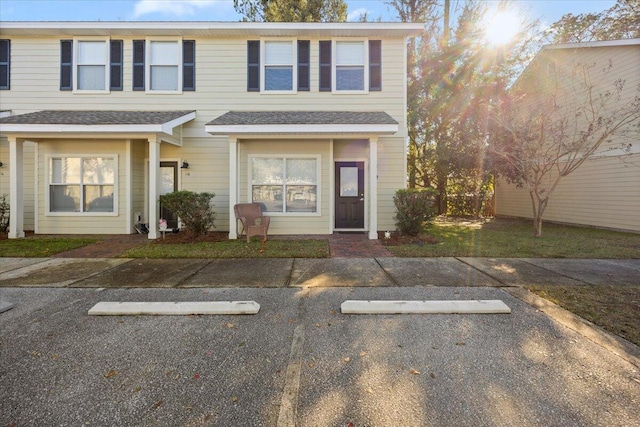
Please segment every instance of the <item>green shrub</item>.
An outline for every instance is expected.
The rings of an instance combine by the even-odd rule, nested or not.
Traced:
[[[396,209],[396,225],[401,233],[413,236],[419,234],[422,230],[425,222],[435,217],[436,213],[435,199],[436,191],[432,189],[417,190],[415,189],[402,189],[397,191],[394,197],[394,202]]]
[[[215,196],[214,193],[205,192],[199,193],[188,191],[178,191],[160,196],[160,201],[162,205],[177,215],[188,231],[197,236],[202,235],[206,235],[209,229],[214,227],[215,214],[213,207],[212,201]]]
[[[10,208],[9,202],[7,200],[8,195],[2,194],[0,197],[0,232],[7,232],[9,226]]]

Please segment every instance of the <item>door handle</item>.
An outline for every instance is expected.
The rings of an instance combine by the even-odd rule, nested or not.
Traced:
[[[364,194],[361,194],[360,197],[359,201],[364,201]]]

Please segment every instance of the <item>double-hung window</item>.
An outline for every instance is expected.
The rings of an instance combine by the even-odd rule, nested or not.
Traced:
[[[101,157],[95,156],[51,157],[49,161],[49,174],[48,187],[49,213],[116,213],[116,209],[114,193],[116,187],[117,165],[117,155]]]
[[[368,45],[363,41],[336,41],[334,52],[335,57],[334,80],[335,84],[334,91],[365,91],[365,83],[368,79],[368,71],[365,58],[368,56]]]
[[[319,157],[257,157],[250,157],[251,188],[250,189],[252,202],[262,204],[263,211],[271,213],[296,214],[318,214],[318,205],[319,183],[318,177],[319,163]]]
[[[182,80],[182,72],[181,68],[182,60],[182,53],[179,42],[175,40],[169,41],[152,40],[149,42],[148,57],[148,68],[149,84],[148,91],[176,92],[180,90],[180,83]]]
[[[107,40],[77,40],[75,44],[76,72],[74,75],[74,87],[76,91],[107,91],[109,78],[109,45]]]
[[[73,40],[60,40],[60,90],[81,93],[109,93],[109,91],[122,91],[122,40],[110,40],[106,38],[77,38]]]
[[[319,40],[319,91],[330,91],[334,93],[365,93],[382,90],[382,63],[381,40],[350,39],[339,39],[335,40]]]
[[[262,43],[263,60],[262,77],[263,87],[260,89],[264,92],[274,91],[281,92],[292,92],[297,85],[297,70],[295,65],[297,61],[294,41],[271,41],[267,40]]]

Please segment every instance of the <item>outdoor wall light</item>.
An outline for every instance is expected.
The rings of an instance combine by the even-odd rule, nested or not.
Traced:
[[[189,167],[189,163],[187,161],[183,161],[181,167],[181,169],[188,169]]]

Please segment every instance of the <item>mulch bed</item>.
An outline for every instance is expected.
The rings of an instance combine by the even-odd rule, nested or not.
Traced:
[[[435,244],[439,242],[435,237],[426,235],[411,236],[407,235],[403,235],[398,232],[392,232],[390,238],[385,238],[384,232],[379,232],[379,239],[384,246],[395,246],[409,244],[413,244],[421,246],[427,244]]]
[[[228,232],[220,232],[210,231],[207,235],[201,236],[194,236],[190,233],[182,231],[177,233],[166,233],[164,239],[161,237],[154,241],[155,244],[175,244],[208,242],[211,243],[220,242],[229,240],[228,236]]]

